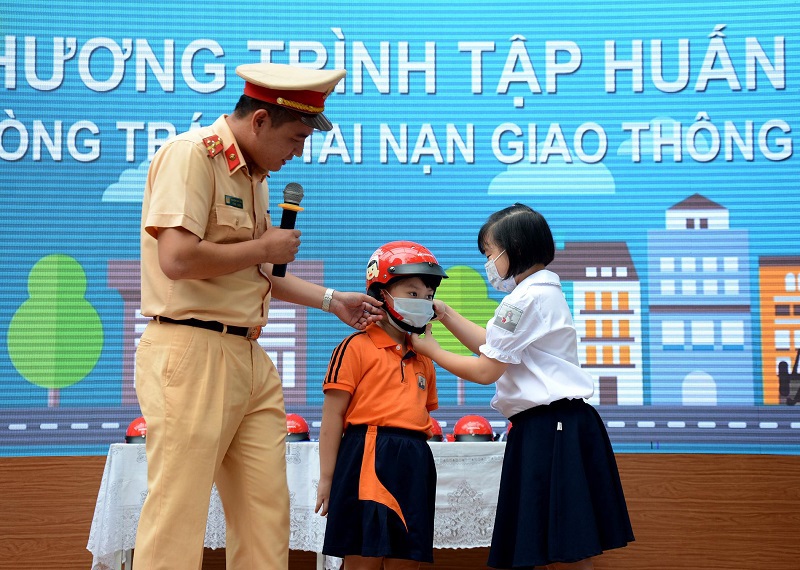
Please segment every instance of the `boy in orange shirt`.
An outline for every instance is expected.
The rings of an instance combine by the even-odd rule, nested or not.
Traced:
[[[423,562],[432,562],[436,475],[434,462],[427,440],[432,434],[431,411],[438,407],[434,366],[430,359],[415,354],[410,348],[409,333],[422,333],[434,314],[433,297],[445,273],[429,250],[414,242],[399,241],[386,244],[374,252],[367,265],[366,282],[368,294],[384,302],[387,318],[345,338],[333,352],[323,386],[325,395],[320,436],[320,474],[316,510],[327,517],[323,554],[344,558],[346,570],[415,569]]]

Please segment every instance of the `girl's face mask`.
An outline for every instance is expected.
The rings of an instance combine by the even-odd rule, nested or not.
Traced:
[[[505,253],[505,249],[503,251],[492,259],[489,259],[485,264],[485,268],[488,280],[492,287],[501,292],[509,293],[514,290],[517,284],[513,276],[504,279],[499,274],[495,262],[499,257]]]

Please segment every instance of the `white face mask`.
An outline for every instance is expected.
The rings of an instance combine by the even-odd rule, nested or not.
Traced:
[[[492,287],[501,292],[509,293],[514,290],[517,284],[513,276],[504,279],[500,276],[494,261],[506,252],[504,250],[493,259],[489,259],[485,264],[485,268],[488,280]]]
[[[400,316],[402,320],[398,320],[389,310],[390,321],[395,327],[406,332],[415,332],[420,334],[424,331],[425,327],[435,315],[432,300],[415,298],[395,298],[387,292],[385,294],[393,300],[393,305],[392,309]]]

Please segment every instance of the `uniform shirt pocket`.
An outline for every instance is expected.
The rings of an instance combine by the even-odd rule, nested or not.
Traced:
[[[238,242],[248,240],[253,238],[253,222],[248,212],[237,208],[225,205],[215,205],[208,228],[206,239],[215,243]]]

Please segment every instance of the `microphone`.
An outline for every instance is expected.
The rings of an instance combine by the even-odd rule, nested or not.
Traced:
[[[303,197],[303,187],[297,183],[291,182],[284,187],[283,195],[284,203],[278,204],[283,210],[280,227],[282,229],[294,229],[297,212],[304,210],[299,205]],[[287,264],[273,265],[272,275],[278,277],[284,277],[286,273]]]

